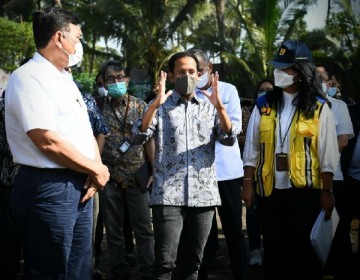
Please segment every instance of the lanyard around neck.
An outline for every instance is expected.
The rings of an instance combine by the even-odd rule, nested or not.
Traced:
[[[124,135],[125,133],[125,127],[128,113],[130,101],[130,95],[128,92],[128,97],[126,107],[125,113],[124,120],[125,121],[121,122],[116,113],[109,100],[109,105],[112,112],[114,116],[118,122],[121,128],[120,132]]]
[[[290,115],[292,115],[291,120],[286,130],[284,137],[282,137],[281,120],[281,115],[283,110],[284,109],[280,110],[280,106],[278,106],[279,118],[279,128],[280,144],[281,152],[283,151],[283,147],[285,142],[285,140],[287,136],[293,121],[296,113],[296,110],[294,113],[295,108],[294,105],[291,111]]]

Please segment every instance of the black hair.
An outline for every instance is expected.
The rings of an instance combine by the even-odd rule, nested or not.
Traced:
[[[194,54],[191,54],[187,52],[178,52],[171,56],[168,62],[168,67],[170,72],[173,73],[175,68],[175,64],[176,60],[186,57],[190,57],[194,59],[196,63],[196,67],[198,71],[199,67],[199,62],[197,58]]]
[[[295,82],[300,83],[300,93],[293,101],[294,106],[303,114],[306,119],[310,119],[314,117],[314,114],[317,107],[317,98],[324,99],[326,100],[322,94],[322,90],[321,85],[322,81],[320,75],[317,75],[315,63],[311,62],[300,62],[290,67],[297,71],[299,76],[300,76],[300,80]],[[269,95],[268,100],[269,104],[275,104],[282,101],[282,89],[275,86],[273,92]]]
[[[102,75],[101,70],[100,70],[95,77],[95,81],[97,81],[97,80],[100,76],[102,79]]]
[[[65,9],[58,7],[51,7],[46,9],[33,12],[33,28],[34,38],[35,44],[37,49],[41,49],[46,47],[50,40],[53,35],[58,31],[62,30],[69,31],[69,24],[73,24],[76,25],[80,24],[80,19],[71,12]]]
[[[336,77],[336,75],[332,67],[331,68],[328,64],[322,63],[316,63],[316,67],[323,67],[327,74],[329,79],[333,78],[331,77],[334,76]]]
[[[269,93],[273,91],[275,87],[274,80],[271,78],[264,78],[257,83],[255,92],[252,98],[255,100],[257,99],[259,91],[260,88],[263,83],[267,82],[271,84],[273,88]]]
[[[209,64],[210,62],[210,60],[208,55],[204,50],[199,48],[194,47],[189,49],[186,52],[189,54],[195,55],[198,59],[200,62],[199,57],[204,63]]]
[[[119,72],[124,71],[126,77],[127,75],[127,71],[126,67],[124,67],[121,63],[121,62],[113,60],[109,60],[102,64],[100,72],[104,82],[105,82],[106,78],[106,72],[110,69],[114,70],[119,71]]]
[[[260,80],[257,85],[256,88],[256,94],[259,90],[261,85],[266,82],[270,83],[273,87],[273,88],[275,87],[274,80],[271,78],[265,78],[261,80]]]

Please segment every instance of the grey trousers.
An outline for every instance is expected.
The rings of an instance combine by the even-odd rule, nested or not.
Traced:
[[[148,207],[149,199],[149,193],[142,193],[138,187],[130,187],[126,189],[118,188],[114,182],[109,182],[100,194],[100,202],[102,206],[102,212],[105,226],[108,245],[108,249],[110,254],[110,263],[112,274],[123,274],[128,272],[129,267],[125,259],[126,252],[125,247],[125,242],[123,230],[124,218],[124,199],[126,199],[129,212],[131,225],[134,232],[136,243],[136,250],[137,260],[140,271],[145,275],[151,273],[152,268],[154,261],[154,240],[152,228],[150,208]]]

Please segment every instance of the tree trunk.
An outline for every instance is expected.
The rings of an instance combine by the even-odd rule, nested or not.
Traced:
[[[54,6],[57,7],[62,7],[61,0],[54,0]]]

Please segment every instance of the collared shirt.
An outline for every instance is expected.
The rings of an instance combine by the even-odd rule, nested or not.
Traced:
[[[216,141],[215,153],[216,173],[217,181],[231,180],[238,178],[243,177],[243,163],[241,157],[240,150],[237,138],[235,144],[231,146],[226,146],[219,143],[219,141]],[[219,81],[219,95],[234,126],[236,126],[236,130],[240,132],[242,128],[242,112],[238,92],[235,86],[231,84],[225,82]],[[208,98],[198,91],[197,96],[207,101],[208,101]],[[210,87],[207,91],[212,94],[212,88]]]
[[[136,184],[134,173],[141,165],[144,161],[144,149],[142,145],[134,145],[124,154],[120,154],[119,149],[120,144],[126,139],[131,139],[132,135],[131,131],[134,123],[140,118],[147,104],[142,100],[128,94],[127,94],[118,105],[112,104],[109,97],[105,99],[103,107],[103,115],[106,125],[110,128],[110,133],[106,135],[106,139],[102,155],[103,163],[108,167],[112,179],[113,179],[119,183],[121,187],[135,186]],[[128,97],[130,101],[128,104]]]
[[[353,151],[353,155],[350,162],[348,170],[348,175],[351,177],[357,179],[355,180],[360,180],[360,132],[357,137],[356,143]]]
[[[108,127],[106,125],[103,117],[98,107],[94,97],[90,94],[86,93],[82,94],[84,102],[86,104],[90,122],[93,132],[94,136],[101,134],[107,135],[110,131]]]
[[[133,128],[133,132],[139,140],[145,141],[151,137],[155,136],[155,147],[154,180],[151,195],[150,205],[163,205],[196,207],[215,206],[221,204],[217,185],[215,169],[215,141],[219,140],[223,145],[234,145],[237,132],[235,124],[229,135],[222,131],[220,125],[215,107],[209,102],[200,99],[195,95],[191,100],[187,101],[174,91],[172,95],[158,109],[150,127],[144,132],[140,132],[141,118]]]
[[[6,137],[5,124],[5,102],[3,98],[0,98],[0,184],[7,186],[13,186],[14,178],[20,166],[14,163],[12,156]]]
[[[333,116],[328,104],[324,104],[319,118],[317,151],[320,164],[320,172],[329,172],[334,173],[338,163],[339,157],[337,140]],[[258,108],[255,106],[252,112],[248,126],[246,137],[244,152],[244,166],[257,166],[259,151],[259,134],[260,120],[261,116]],[[275,153],[279,153],[281,152],[289,154],[290,146],[290,137],[289,133],[286,134],[287,129],[295,112],[296,108],[293,104],[294,99],[298,93],[294,94],[289,94],[283,91],[284,103],[284,107],[282,108],[280,124],[282,132],[282,137],[284,144],[282,149],[279,133],[279,127],[276,127],[276,139]],[[275,188],[280,189],[292,188],[288,172],[275,171]]]
[[[336,130],[336,132],[337,136],[342,135],[347,135],[349,136],[349,140],[354,137],[354,133],[352,124],[348,109],[346,103],[341,100],[335,99],[336,98],[327,97],[331,103],[332,105],[332,109]],[[334,175],[333,180],[344,180],[344,178],[341,169],[340,161],[339,160],[338,166],[336,170]]]
[[[52,131],[65,141],[71,144],[82,154],[90,159],[95,159],[95,143],[87,112],[87,108],[75,83],[70,79],[66,71],[61,72],[50,62],[38,53],[35,53],[34,57],[28,62],[19,68],[11,74],[7,87],[5,100],[6,104],[6,128],[9,145],[14,158],[14,162],[40,168],[63,168],[63,166],[49,158],[36,147],[26,133],[31,130],[36,129],[40,129]]]

